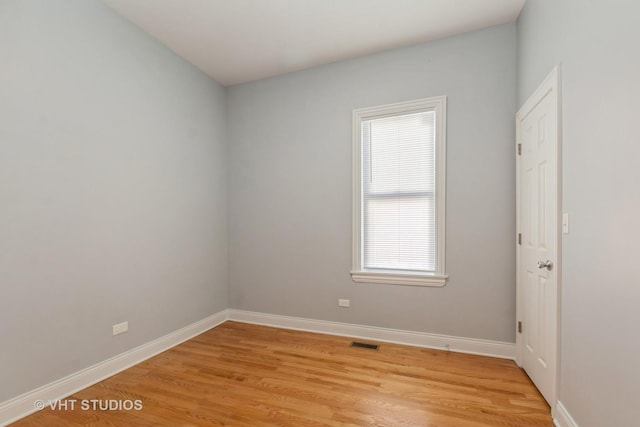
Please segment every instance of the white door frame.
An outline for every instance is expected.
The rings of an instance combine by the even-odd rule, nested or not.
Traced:
[[[552,400],[550,405],[554,416],[558,399],[558,389],[560,373],[560,341],[562,256],[562,155],[562,142],[561,77],[561,68],[559,64],[551,72],[518,111],[516,115],[516,237],[521,233],[521,212],[520,205],[521,199],[520,188],[521,158],[518,154],[518,149],[521,139],[519,122],[531,112],[545,96],[552,92],[557,104],[557,144],[556,148],[557,160],[557,181],[556,185],[557,209],[557,258],[554,264],[557,273],[557,305],[555,309],[557,314],[556,328],[555,365],[555,375]],[[522,334],[518,332],[518,323],[524,319],[524,298],[523,285],[521,277],[521,245],[516,240],[516,364],[522,366],[525,343]]]

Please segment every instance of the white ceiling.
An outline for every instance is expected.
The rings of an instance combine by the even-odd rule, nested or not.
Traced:
[[[390,49],[409,45],[514,21],[526,0],[102,0],[120,14],[147,32],[223,85],[228,86]]]

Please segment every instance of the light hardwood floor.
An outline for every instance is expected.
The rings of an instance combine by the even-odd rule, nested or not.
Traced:
[[[77,400],[75,410],[43,410],[19,421],[11,426],[76,426],[97,425],[120,426],[198,426],[217,425],[240,426],[532,426],[553,426],[548,406],[522,370],[512,361],[383,343],[378,351],[351,347],[349,338],[278,329],[234,322],[228,322],[68,398]],[[130,399],[142,401],[142,410],[119,411],[81,410],[80,405],[82,400]]]

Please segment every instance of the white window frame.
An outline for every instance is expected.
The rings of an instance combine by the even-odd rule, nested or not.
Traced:
[[[446,95],[374,107],[353,110],[353,178],[352,261],[351,275],[353,282],[442,287],[446,284],[445,263],[445,240],[446,188],[445,183],[446,171]],[[422,111],[434,111],[436,123],[435,138],[435,165],[436,169],[435,173],[436,232],[436,273],[425,273],[394,271],[378,271],[363,269],[362,254],[363,249],[362,186],[362,121],[370,119],[410,113]]]

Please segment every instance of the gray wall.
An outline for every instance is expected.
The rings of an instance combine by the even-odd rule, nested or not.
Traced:
[[[276,314],[511,342],[515,341],[515,242],[514,127],[516,75],[515,24],[511,24],[412,47],[382,53],[228,88],[229,136],[229,275],[230,307]],[[446,262],[449,282],[443,289],[390,285],[356,284],[350,280],[351,253],[351,113],[353,109],[438,95],[448,95],[447,212]],[[351,298],[351,309],[337,307],[337,298]]]
[[[620,426],[638,425],[640,410],[637,400],[640,381],[640,345],[637,339],[640,322],[640,263],[637,259],[640,230],[640,169],[637,164],[640,157],[638,106],[640,95],[640,57],[638,53],[640,4],[630,0],[597,1],[537,0],[527,2],[518,22],[518,90],[521,105],[556,63],[562,62],[563,120],[563,209],[571,215],[570,234],[563,236],[560,400],[581,427]]]
[[[201,319],[227,307],[226,250],[226,169],[225,90],[96,0],[2,0],[0,8],[0,402],[101,361]],[[130,332],[113,338],[111,325],[128,319]]]

